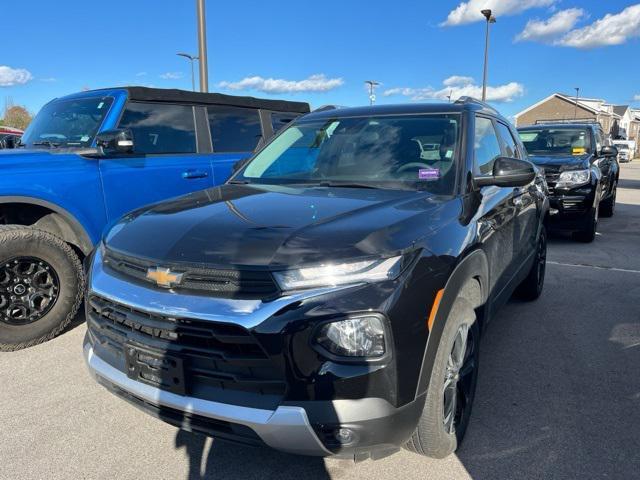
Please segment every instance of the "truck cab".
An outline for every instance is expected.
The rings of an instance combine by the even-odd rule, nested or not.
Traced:
[[[45,341],[61,331],[75,315],[81,302],[84,285],[81,261],[94,247],[104,228],[130,211],[146,205],[223,183],[231,174],[234,164],[248,157],[288,122],[310,110],[306,103],[139,87],[124,87],[86,91],[53,100],[44,106],[24,133],[17,148],[0,150],[0,339],[0,350],[13,350]]]

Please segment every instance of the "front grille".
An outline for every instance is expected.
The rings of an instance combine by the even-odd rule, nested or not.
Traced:
[[[184,367],[185,394],[221,402],[242,403],[241,399],[236,398],[239,393],[251,394],[245,398],[247,405],[263,407],[276,405],[285,393],[286,387],[282,372],[274,364],[251,333],[239,325],[188,319],[167,317],[134,309],[92,294],[88,299],[87,316],[90,340],[102,358],[116,368],[126,372],[125,346],[141,346],[158,355],[166,355],[180,359]]]
[[[555,195],[555,187],[557,183],[560,176],[560,172],[552,170],[547,169],[546,168],[544,172],[546,181],[548,186],[548,190],[550,195]]]
[[[158,267],[168,268],[174,272],[183,274],[183,278],[179,285],[172,287],[175,291],[189,291],[217,297],[230,298],[262,299],[277,295],[279,290],[270,272],[264,271],[217,269],[206,268],[202,266],[185,264],[173,265],[165,263],[161,264],[157,262],[130,256],[107,249],[104,256],[103,261],[105,267],[129,278],[152,285],[156,284],[147,278],[147,270]]]

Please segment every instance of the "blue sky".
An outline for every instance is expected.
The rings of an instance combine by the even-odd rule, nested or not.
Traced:
[[[325,104],[360,105],[368,102],[363,80],[374,79],[382,83],[377,92],[378,104],[443,99],[446,94],[477,93],[481,82],[485,26],[478,11],[489,6],[497,13],[497,23],[493,25],[489,75],[490,99],[505,115],[512,115],[555,91],[573,93],[573,87],[581,87],[581,95],[602,98],[616,104],[640,102],[640,2],[626,0],[393,0],[326,0],[320,3],[309,0],[237,0],[233,2],[207,0],[210,91],[309,101],[314,106]],[[49,99],[88,88],[135,84],[191,89],[189,62],[175,55],[179,50],[196,53],[195,0],[112,0],[105,2],[78,0],[25,0],[12,3],[10,19],[3,22],[3,51],[0,60],[0,95],[35,112]]]

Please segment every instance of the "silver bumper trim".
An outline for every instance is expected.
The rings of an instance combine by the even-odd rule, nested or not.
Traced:
[[[192,414],[242,425],[249,427],[269,446],[278,450],[296,454],[315,456],[326,456],[331,454],[320,441],[310,424],[305,410],[301,407],[281,406],[274,411],[232,405],[179,395],[156,388],[131,379],[119,370],[113,367],[98,357],[88,343],[84,348],[85,361],[92,375],[101,377],[137,397],[157,406],[164,406]]]

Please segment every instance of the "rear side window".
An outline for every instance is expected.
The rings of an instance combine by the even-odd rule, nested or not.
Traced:
[[[509,128],[501,122],[496,122],[497,129],[503,141],[505,148],[506,152],[506,156],[513,158],[520,158],[518,151],[517,145],[511,132]]]
[[[475,124],[475,139],[474,148],[476,172],[484,175],[493,173],[493,165],[496,159],[501,156],[501,148],[494,128],[493,123],[490,119],[482,117],[477,117]]]
[[[135,153],[149,154],[192,153],[196,152],[196,139],[193,107],[185,105],[176,105],[132,102],[127,104],[119,124],[119,128],[130,128],[133,134]]]
[[[297,115],[291,113],[277,112],[272,112],[271,117],[272,127],[275,134],[284,128],[296,118],[297,118]]]
[[[261,125],[258,110],[249,108],[236,107],[230,106],[211,106],[207,107],[214,152],[250,152],[254,150],[262,137]]]

